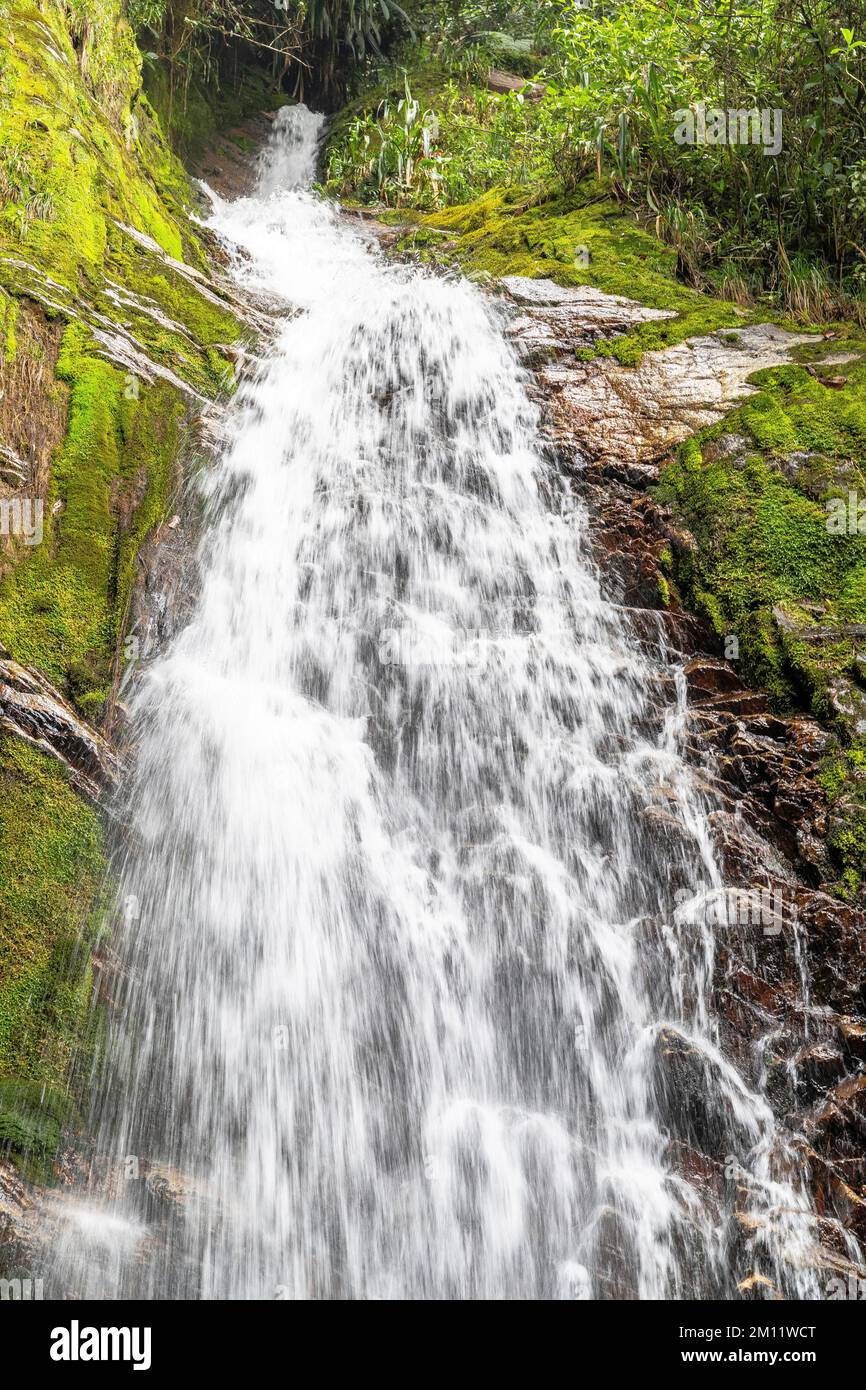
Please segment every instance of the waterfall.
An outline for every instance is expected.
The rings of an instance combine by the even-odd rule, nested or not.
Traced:
[[[279,113],[252,197],[215,205],[211,225],[234,248],[237,281],[287,302],[266,357],[229,406],[225,445],[206,481],[199,592],[191,619],[140,678],[130,711],[135,765],[116,815],[126,824],[119,895],[134,908],[118,928],[117,1015],[93,1108],[97,1153],[111,1157],[107,1190],[65,1199],[53,1277],[72,1292],[110,1298],[659,1298],[736,1296],[734,1251],[786,1293],[809,1297],[815,1213],[767,1102],[726,1058],[711,1005],[715,931],[674,904],[723,890],[702,796],[680,751],[685,680],[663,637],[639,641],[626,613],[604,597],[588,548],[590,520],[545,448],[523,371],[504,335],[498,302],[462,280],[386,262],[335,208],[310,192],[322,119],[299,106]],[[731,1172],[716,1191],[672,1160],[672,1111],[698,1105]],[[701,1096],[671,1093],[664,1061],[673,1049],[692,1065]]]

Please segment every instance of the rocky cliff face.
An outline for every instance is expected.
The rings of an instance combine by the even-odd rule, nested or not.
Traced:
[[[673,581],[680,556],[696,569],[725,560],[702,552],[671,484],[657,485],[684,466],[670,451],[702,427],[713,429],[711,445],[723,459],[744,454],[748,442],[732,430],[731,411],[760,398],[753,374],[779,368],[805,339],[769,325],[744,327],[733,344],[723,331],[648,353],[634,371],[606,356],[585,365],[574,354],[598,337],[651,321],[644,306],[585,287],[561,287],[548,280],[503,278],[510,332],[533,372],[552,445],[591,510],[595,550],[611,596],[630,610],[636,637],[652,645],[662,639],[682,659],[689,694],[684,743],[712,802],[715,845],[733,893],[717,918],[714,996],[726,1052],[753,1086],[764,1089],[781,1123],[794,1137],[815,1196],[824,1269],[842,1275],[854,1269],[842,1229],[866,1243],[866,926],[859,880],[840,878],[839,833],[863,834],[857,800],[840,805],[839,787],[827,770],[849,763],[841,778],[857,778],[858,717],[833,706],[822,721],[800,711],[779,711],[779,696],[748,683],[738,662],[724,657],[740,650],[708,621],[687,611]],[[682,1175],[742,1215],[744,1239],[750,1234],[744,1201],[748,1173],[742,1156],[717,1151],[718,1126],[705,1107],[704,1061],[674,1029],[659,1040],[659,1090],[668,1100],[671,1158]],[[858,636],[843,624],[814,636],[816,644]],[[822,375],[839,364],[829,342],[815,361]],[[768,1289],[754,1283],[743,1294],[767,1297]]]
[[[237,346],[252,330],[213,268],[211,252],[193,221],[193,187],[165,141],[143,89],[140,57],[118,0],[92,0],[68,8],[58,0],[15,0],[0,6],[0,673],[0,1143],[38,1174],[56,1152],[60,1125],[70,1116],[67,1091],[71,1060],[94,1045],[91,952],[104,926],[103,830],[93,800],[117,772],[117,759],[101,729],[136,644],[128,619],[143,547],[171,518],[181,459],[194,452],[200,412],[232,387]]]

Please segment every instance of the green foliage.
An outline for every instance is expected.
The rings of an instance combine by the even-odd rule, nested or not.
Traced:
[[[411,21],[396,0],[266,0],[129,0],[129,16],[151,63],[163,65],[169,94],[165,109],[169,129],[184,129],[190,92],[206,89],[212,109],[233,104],[248,68],[269,69],[271,97],[287,84],[298,98],[312,96],[332,103],[345,93],[351,73],[371,55],[381,58],[383,48],[395,34],[411,35]]]
[[[403,48],[400,58],[433,139],[436,179],[418,182],[419,207],[467,202],[497,184],[574,191],[590,175],[607,179],[613,197],[648,223],[677,251],[679,277],[746,305],[769,293],[784,314],[817,323],[839,314],[862,320],[866,314],[866,105],[866,43],[855,36],[866,31],[866,0],[843,8],[834,0],[706,5],[697,0],[558,0],[532,15],[516,13],[499,22],[496,7],[417,3],[411,14],[424,43]],[[404,203],[384,194],[374,172],[381,146],[387,150],[393,134],[378,104],[404,86],[401,71],[381,67],[366,75],[371,96],[351,131],[338,125],[330,146],[329,185],[342,195]],[[740,112],[731,143],[677,143],[686,111]],[[507,66],[542,85],[543,93],[494,95],[483,86],[488,67]],[[746,119],[750,111],[767,112],[769,144],[774,111],[781,112],[779,151],[765,154],[762,134]]]
[[[417,54],[410,74],[406,69],[381,69],[371,90],[336,123],[328,143],[325,186],[330,194],[398,206],[410,205],[428,209],[467,201],[496,186],[518,183],[528,187],[540,187],[556,178],[546,135],[535,104],[518,91],[496,95],[465,76],[454,76],[454,69],[435,66],[424,71]],[[413,179],[407,184],[403,175],[408,154],[412,160]]]
[[[548,66],[550,95],[578,169],[590,154],[610,173],[619,197],[647,207],[657,218],[657,229],[683,251],[688,270],[696,278],[734,258],[739,262],[741,283],[750,290],[773,289],[787,309],[820,318],[831,297],[857,317],[863,312],[863,239],[866,211],[862,149],[866,135],[866,109],[863,102],[866,50],[852,34],[866,32],[866,5],[842,6],[831,0],[812,0],[796,5],[780,0],[763,5],[705,5],[692,0],[661,6],[650,0],[611,5],[605,0],[558,0],[559,20],[553,31],[554,56]],[[781,150],[769,158],[753,144],[676,144],[674,137],[677,115],[701,102],[723,110],[778,110],[782,113]],[[683,231],[690,217],[700,230],[697,238]],[[798,255],[820,259],[824,268],[815,269]]]
[[[406,202],[418,206],[439,205],[440,187],[447,161],[433,148],[438,135],[438,118],[433,111],[424,111],[413,97],[406,78],[402,97],[395,101],[388,97],[382,101],[375,117],[367,113],[345,124],[340,144],[332,146],[329,159],[329,190],[337,192],[370,193],[388,206],[400,206]]]

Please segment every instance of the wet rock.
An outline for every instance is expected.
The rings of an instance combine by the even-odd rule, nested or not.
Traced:
[[[742,684],[735,670],[728,662],[703,656],[696,656],[686,663],[684,670],[691,695],[699,699],[706,695],[715,695],[741,690]]]
[[[739,689],[735,689],[727,693],[712,696],[701,701],[700,706],[702,711],[713,710],[741,716],[749,716],[766,712],[767,698],[760,692]]]
[[[102,789],[114,782],[119,770],[118,759],[108,743],[98,732],[86,724],[59,693],[41,674],[16,662],[0,648],[0,726],[61,762],[68,768],[73,786],[94,801]]]
[[[866,736],[866,695],[857,688],[854,683],[839,676],[827,686],[826,694],[827,702],[834,716],[857,737]]]
[[[186,1189],[178,1174],[168,1170],[154,1169],[148,1172],[144,1180],[144,1210],[146,1219],[150,1221],[159,1220],[176,1214],[184,1204]]]
[[[866,925],[862,913],[820,890],[833,877],[826,846],[836,824],[819,778],[826,760],[838,750],[838,737],[811,718],[770,713],[764,692],[746,688],[735,664],[722,659],[719,641],[707,624],[679,610],[677,594],[666,578],[664,551],[688,555],[693,543],[648,492],[666,448],[711,421],[751,389],[744,378],[758,366],[783,361],[798,337],[764,329],[741,331],[738,345],[711,338],[645,357],[639,368],[625,368],[610,358],[579,364],[570,349],[597,336],[604,305],[588,306],[584,323],[569,321],[568,294],[534,281],[514,325],[515,337],[551,348],[537,359],[536,380],[551,442],[591,514],[591,537],[606,594],[624,607],[637,639],[652,658],[679,657],[689,689],[683,744],[715,806],[707,820],[727,885],[777,885],[784,896],[783,931],[766,937],[758,923],[716,929],[716,967],[712,990],[726,1055],[756,1088],[766,1065],[768,1100],[801,1153],[820,1217],[812,1259],[818,1267],[842,1273],[855,1268],[846,1254],[845,1230],[866,1237],[866,1123],[857,1076],[866,1059]],[[712,1063],[672,1028],[658,1037],[655,1085],[670,1136],[669,1157],[673,1171],[694,1186],[716,1189],[719,1159],[738,1150]],[[818,654],[827,627],[825,605],[805,600],[794,614],[777,615],[784,642],[805,639]],[[771,1272],[755,1268],[750,1241],[756,1231],[744,1229],[733,1253],[749,1286],[740,1296],[770,1296]],[[745,437],[728,431],[706,445],[705,458],[726,456],[744,468],[751,447]],[[839,722],[856,728],[859,686],[853,678],[833,693]],[[663,856],[677,836],[663,805],[647,808]],[[789,465],[809,472],[814,462],[805,457]],[[818,499],[824,495],[820,470],[815,473]],[[866,648],[852,632],[845,639]]]
[[[866,1131],[866,1074],[848,1077],[824,1094],[806,1118],[805,1129],[816,1149],[830,1157],[843,1160],[852,1148],[852,1139],[857,1146],[854,1153],[855,1158],[862,1158],[862,1138]]]
[[[805,829],[798,827],[796,833],[797,854],[801,864],[809,867],[813,870],[818,881],[828,880],[832,873],[832,868],[826,845],[818,836],[810,833]]]
[[[662,1123],[672,1137],[702,1154],[721,1154],[750,1150],[749,1135],[741,1128],[733,1109],[725,1096],[713,1061],[680,1032],[670,1027],[661,1030],[656,1041],[654,1082]]]
[[[190,165],[191,171],[200,177],[223,198],[231,199],[249,194],[255,186],[256,162],[250,155],[250,149],[260,149],[267,137],[273,118],[271,114],[262,112],[251,116],[229,131],[214,132],[198,152],[198,156]]]
[[[576,365],[575,351],[590,348],[601,337],[616,336],[641,323],[672,316],[669,311],[650,309],[624,297],[606,294],[592,286],[562,287],[550,280],[511,276],[498,282],[510,301],[519,307],[507,326],[506,334],[513,341],[525,364],[537,370],[562,360],[568,365]]]
[[[636,638],[647,654],[656,657],[664,654],[682,656],[692,652],[697,642],[701,640],[701,624],[688,613],[666,609],[631,607],[626,605],[622,609]]]
[[[736,995],[758,1005],[766,1016],[770,1016],[779,1010],[783,1002],[781,990],[778,986],[759,976],[740,962],[731,968],[728,977],[732,988],[736,991]]]
[[[733,432],[725,432],[716,440],[708,442],[703,453],[708,462],[720,458],[740,458],[744,460],[751,446],[749,440],[743,435]]]
[[[714,1197],[717,1201],[724,1196],[724,1173],[722,1164],[689,1145],[679,1140],[673,1140],[667,1145],[666,1155],[673,1171],[677,1173],[706,1196]]]
[[[34,1202],[27,1185],[11,1163],[0,1160],[0,1277],[12,1277],[18,1269],[30,1266],[35,1246],[34,1221]]]
[[[498,283],[513,301],[523,307],[525,316],[511,320],[510,332],[531,322],[558,325],[573,331],[564,334],[565,341],[570,341],[572,337],[583,338],[594,329],[611,329],[671,317],[668,311],[650,309],[625,297],[607,294],[589,285],[564,287],[548,279],[535,279],[519,276],[505,276]]]
[[[834,625],[824,625],[816,624],[805,626],[798,622],[780,605],[775,605],[772,610],[773,616],[779,630],[794,637],[799,641],[819,643],[827,641],[837,641],[844,638],[866,638],[866,624],[854,623],[841,623]],[[810,608],[815,612],[815,605],[800,605]],[[818,612],[825,611],[818,605]]]
[[[798,1049],[788,1064],[793,1070],[798,1091],[806,1098],[811,1099],[839,1081],[846,1071],[846,1063],[840,1048],[827,1041],[822,1041],[805,1045]]]
[[[633,1242],[633,1237],[622,1214],[611,1207],[605,1207],[598,1214],[595,1221],[594,1279],[596,1284],[596,1296],[618,1301],[631,1301],[637,1299],[638,1293],[634,1283],[634,1265],[629,1260],[627,1254]]]
[[[823,893],[801,890],[798,894],[798,916],[801,930],[808,944],[809,966],[814,997],[837,1013],[857,1017],[866,1013],[866,933],[863,916],[858,910]]]
[[[534,101],[538,101],[544,96],[546,89],[543,85],[530,81],[525,78],[496,69],[489,69],[485,78],[485,84],[491,91],[501,94],[512,92],[522,92],[527,99]]]
[[[858,1019],[844,1017],[839,1020],[839,1033],[843,1046],[850,1057],[862,1062],[866,1062],[866,1023]],[[863,1164],[866,1165],[866,1157]]]
[[[739,1282],[736,1289],[744,1299],[777,1301],[782,1300],[783,1296],[770,1279],[765,1276],[756,1273]]]

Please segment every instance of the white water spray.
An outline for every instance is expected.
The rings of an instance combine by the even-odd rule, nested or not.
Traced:
[[[732,1296],[735,1241],[752,1241],[746,1257],[791,1292],[812,1291],[806,1260],[813,1218],[764,1100],[751,1092],[721,1052],[709,1005],[714,949],[712,931],[677,921],[670,904],[685,884],[697,894],[721,888],[702,808],[678,748],[684,684],[663,647],[646,656],[619,611],[602,598],[586,544],[587,520],[540,447],[537,417],[494,307],[469,284],[382,262],[325,203],[294,186],[311,180],[321,119],[298,107],[279,115],[255,196],[215,207],[214,227],[245,252],[237,277],[302,309],[284,321],[264,366],[231,408],[230,442],[213,474],[196,615],[141,682],[133,710],[137,752],[122,889],[140,909],[121,939],[123,1024],[98,1101],[98,1147],[122,1163],[130,1153],[175,1175],[184,1195],[168,1215],[121,1180],[109,1210],[150,1232],[79,1257],[74,1231],[62,1241],[55,1274],[77,1293],[168,1298],[487,1298]],[[672,1046],[697,1057],[720,1151],[737,1155],[755,1222],[743,1236],[728,1198],[687,1181],[668,1148],[671,1108],[695,1103],[665,1090],[663,1055]]]

